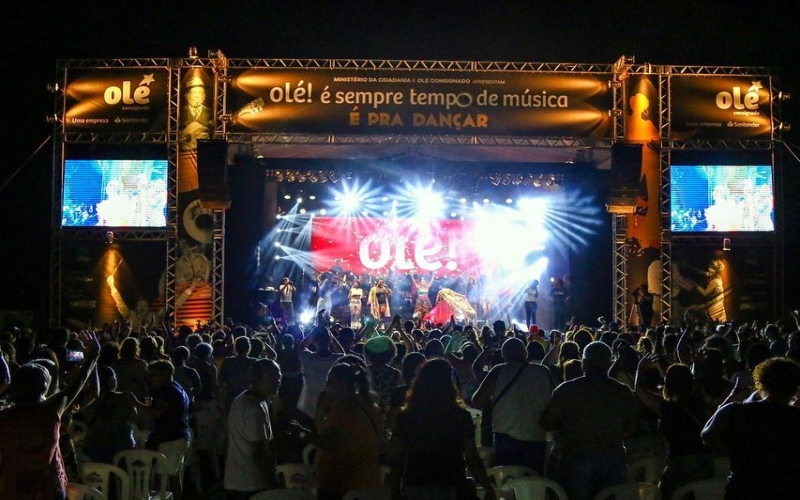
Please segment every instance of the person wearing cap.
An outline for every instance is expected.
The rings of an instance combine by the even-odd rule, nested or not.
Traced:
[[[181,109],[179,141],[182,148],[188,150],[196,150],[198,139],[208,139],[213,119],[213,111],[205,105],[206,97],[206,91],[204,82],[199,76],[193,75],[186,82]]]
[[[592,341],[584,349],[582,362],[583,376],[565,382],[556,387],[540,419],[541,426],[548,431],[557,432],[556,437],[561,454],[556,481],[566,488],[570,500],[591,500],[604,488],[624,483],[626,479],[627,467],[623,439],[634,432],[638,424],[638,403],[634,392],[624,384],[607,375],[612,362],[612,352],[610,346],[598,341]]]
[[[288,277],[284,277],[279,286],[279,295],[280,307],[283,315],[284,325],[289,325],[294,323],[294,318],[293,295],[296,290],[296,288]]]

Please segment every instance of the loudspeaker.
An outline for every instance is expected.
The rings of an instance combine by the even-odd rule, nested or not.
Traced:
[[[227,152],[228,146],[227,141],[216,139],[197,140],[197,160],[199,195],[201,202],[228,202]]]
[[[638,185],[640,178],[642,163],[642,144],[617,143],[612,146],[611,165],[611,191],[630,189],[632,185]]]

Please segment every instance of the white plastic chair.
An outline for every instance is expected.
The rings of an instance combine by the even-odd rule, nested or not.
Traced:
[[[597,494],[593,500],[661,500],[661,494],[657,485],[647,482],[640,482],[638,483],[626,483],[606,488]]]
[[[317,468],[315,464],[293,463],[281,464],[276,466],[276,473],[279,481],[283,484],[285,488],[301,489],[311,491],[316,491],[316,478]]]
[[[383,488],[373,488],[371,489],[363,489],[350,491],[344,495],[343,500],[389,500],[391,496],[389,489]]]
[[[390,479],[391,467],[387,465],[380,465],[381,477],[381,483],[385,489],[391,488],[389,483]]]
[[[317,447],[314,445],[309,443],[303,448],[302,453],[302,457],[303,463],[308,464],[315,464],[316,462]]]
[[[725,480],[720,478],[701,480],[688,483],[676,489],[673,494],[671,500],[683,500],[689,493],[693,493],[695,499],[710,500],[724,500],[725,484]]]
[[[488,469],[494,466],[494,451],[493,447],[482,446],[478,446],[477,448],[479,456],[484,464],[485,468]]]
[[[663,468],[663,462],[657,458],[652,456],[642,458],[629,464],[627,470],[627,483],[635,483],[644,482],[658,485]]]
[[[530,467],[518,465],[507,465],[505,466],[495,466],[487,469],[487,473],[490,479],[495,485],[496,488],[499,488],[508,481],[522,477],[539,476],[539,473],[534,469]]]
[[[89,486],[77,483],[67,483],[67,500],[107,500],[106,496],[98,490]]]
[[[730,456],[714,456],[715,468],[715,478],[722,479],[726,479],[730,474]]]
[[[164,473],[169,467],[168,460],[163,454],[149,450],[132,449],[120,451],[114,457],[113,464],[129,473],[130,479],[130,500],[168,500],[173,498],[172,492],[168,490],[168,483],[169,475]]]
[[[110,491],[115,491],[117,500],[129,500],[131,487],[129,474],[124,470],[114,465],[91,461],[80,464],[79,468],[80,474],[80,482],[85,485],[89,486],[98,490],[107,497],[111,498]]]
[[[500,487],[501,490],[513,492],[515,500],[546,500],[552,498],[559,500],[568,500],[567,494],[563,487],[555,481],[550,479],[539,476],[530,476],[510,480]]]
[[[272,489],[257,493],[251,496],[249,500],[316,500],[317,497],[315,492],[307,490],[292,488],[280,488],[276,489]]]

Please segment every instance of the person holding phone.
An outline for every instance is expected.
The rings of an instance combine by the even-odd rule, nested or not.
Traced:
[[[7,393],[11,406],[0,412],[0,454],[3,458],[3,472],[0,476],[0,498],[53,498],[66,499],[67,478],[60,446],[62,417],[78,396],[93,373],[99,355],[100,347],[96,334],[92,332],[82,332],[81,336],[87,346],[86,355],[75,376],[65,387],[48,396],[53,377],[45,367],[35,363],[26,363],[19,367],[12,377]]]

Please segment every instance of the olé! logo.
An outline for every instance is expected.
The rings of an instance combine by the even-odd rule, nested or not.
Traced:
[[[122,82],[122,86],[110,86],[105,89],[103,98],[106,103],[110,105],[115,105],[121,102],[126,105],[130,105],[134,104],[143,105],[149,104],[150,88],[150,84],[154,82],[154,73],[144,75],[137,87],[132,88],[132,82],[127,80]]]
[[[754,81],[744,93],[742,87],[733,87],[731,92],[725,91],[719,92],[716,97],[716,104],[719,109],[727,110],[733,108],[739,110],[757,110],[759,102],[759,92],[763,87],[760,81]]]

